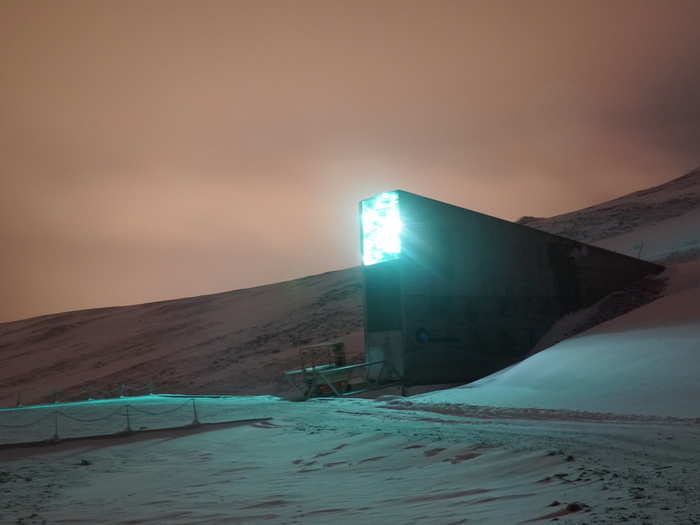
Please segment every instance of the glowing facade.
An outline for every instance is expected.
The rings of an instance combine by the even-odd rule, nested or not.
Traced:
[[[363,265],[370,265],[397,258],[401,251],[401,241],[400,237],[402,228],[399,205],[398,192],[385,192],[369,199],[363,200],[361,204],[362,238]]]

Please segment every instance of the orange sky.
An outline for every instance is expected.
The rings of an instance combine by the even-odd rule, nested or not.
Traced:
[[[700,164],[700,2],[624,0],[480,1],[315,1],[1,0],[0,5],[0,321],[65,310],[139,302],[215,292],[278,281],[359,264],[356,201],[383,190],[400,188],[507,219],[569,211],[679,176]]]

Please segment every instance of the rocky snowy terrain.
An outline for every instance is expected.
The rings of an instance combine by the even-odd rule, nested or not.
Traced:
[[[664,184],[629,194],[594,206],[548,218],[524,217],[517,222],[548,232],[584,242],[591,243],[630,232],[696,211],[700,208],[700,167],[685,175]]]

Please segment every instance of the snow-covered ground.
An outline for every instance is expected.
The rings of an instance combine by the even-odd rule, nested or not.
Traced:
[[[587,420],[574,413],[490,410],[458,416],[409,409],[400,403],[355,399],[327,400],[293,403],[271,398],[215,400],[217,414],[238,417],[246,422],[132,434],[124,437],[74,441],[52,446],[0,450],[0,523],[267,523],[271,524],[344,523],[450,524],[463,523],[507,524],[548,522],[556,517],[562,523],[593,523],[684,524],[700,522],[698,510],[700,431],[694,421],[605,417]],[[203,401],[201,414],[206,421],[208,406]],[[110,404],[92,407],[108,413]]]

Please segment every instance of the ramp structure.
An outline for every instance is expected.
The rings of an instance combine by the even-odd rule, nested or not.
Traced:
[[[646,276],[664,270],[661,266],[400,190],[380,194],[360,202],[361,240],[364,282],[365,342],[368,363],[384,362],[391,366],[369,366],[368,379],[382,383],[400,381],[407,386],[476,380],[522,359],[555,322],[568,313],[589,306],[614,291],[626,287]]]

